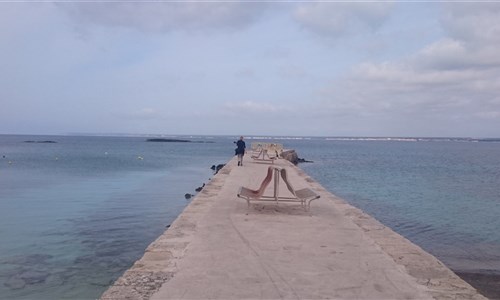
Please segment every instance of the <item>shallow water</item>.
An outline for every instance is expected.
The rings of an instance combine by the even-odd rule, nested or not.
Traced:
[[[0,299],[53,299],[66,298],[95,299],[136,260],[142,256],[145,248],[163,232],[189,202],[184,197],[212,176],[211,164],[227,163],[234,153],[233,137],[180,137],[209,143],[150,143],[139,137],[0,136],[0,256]],[[309,138],[266,140],[285,144],[286,148],[296,149],[299,156],[315,162],[299,165],[327,189],[368,213],[433,254],[455,270],[500,272],[500,200],[500,143],[445,141],[348,141]],[[28,140],[54,140],[58,143],[23,143]]]
[[[230,156],[232,143],[229,139],[218,143],[147,143],[144,138],[0,136],[1,158],[0,167],[0,297],[8,299],[96,298],[125,270],[136,260],[141,257],[146,247],[163,232],[189,202],[184,197],[185,192],[195,194],[195,189],[212,176],[211,164],[226,163]],[[56,140],[56,144],[42,143],[24,143],[25,140]]]

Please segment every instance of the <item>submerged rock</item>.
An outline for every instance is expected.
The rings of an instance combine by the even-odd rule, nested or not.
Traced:
[[[33,265],[45,263],[45,261],[52,258],[53,257],[52,255],[44,254],[31,254],[29,255],[25,255],[13,256],[0,261],[0,263],[18,265]]]
[[[5,286],[13,290],[22,289],[26,286],[26,282],[22,279],[16,276],[14,276],[10,278],[4,283],[4,287]]]
[[[89,264],[93,262],[94,258],[93,256],[89,255],[83,255],[85,256],[80,256],[74,259],[74,264]]]
[[[45,282],[45,281],[50,274],[50,273],[43,271],[32,270],[28,270],[18,275],[19,279],[21,279],[27,283],[28,284],[32,284],[41,283]]]

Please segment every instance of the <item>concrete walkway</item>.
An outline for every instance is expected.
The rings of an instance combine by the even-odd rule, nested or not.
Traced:
[[[268,164],[252,162],[248,154],[244,166],[238,167],[234,158],[212,179],[165,233],[149,246],[143,258],[135,263],[101,298],[106,299],[349,299],[484,299],[481,295],[432,256],[364,213],[331,194],[297,167],[284,160],[277,160],[275,164],[288,169],[289,178],[296,188],[308,187],[320,194],[321,198],[312,202],[310,211],[306,212],[296,203],[282,203],[278,205],[272,202],[253,204],[247,214],[247,202],[235,196],[240,185],[256,189],[265,175]],[[282,183],[280,194],[286,193]]]

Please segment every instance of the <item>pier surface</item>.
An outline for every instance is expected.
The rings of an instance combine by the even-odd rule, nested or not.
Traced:
[[[103,294],[102,299],[344,299],[486,299],[473,288],[461,279],[434,257],[363,212],[330,193],[300,169],[283,159],[276,160],[275,165],[287,168],[290,180],[296,188],[310,187],[322,197],[312,202],[310,211],[306,212],[298,203],[254,203],[247,211],[247,202],[236,196],[240,186],[257,189],[265,175],[269,164],[253,162],[248,154],[243,167],[237,166],[236,159],[232,159],[203,189],[163,235],[148,247],[143,257],[139,260]],[[280,193],[286,193],[284,185],[280,185]]]

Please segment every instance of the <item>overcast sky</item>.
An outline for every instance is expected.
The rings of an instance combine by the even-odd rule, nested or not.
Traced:
[[[425,136],[500,137],[500,2],[467,3],[437,2],[238,2],[62,2],[56,3],[0,2],[0,133],[11,134],[116,133],[347,136]]]

